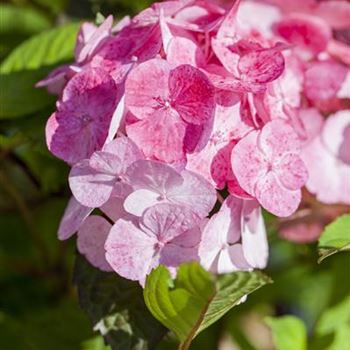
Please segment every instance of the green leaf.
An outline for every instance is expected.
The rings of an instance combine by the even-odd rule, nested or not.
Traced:
[[[57,13],[61,12],[66,8],[69,1],[67,0],[33,0],[34,2],[43,7],[47,8],[53,12],[53,13]]]
[[[97,336],[93,338],[83,342],[81,348],[81,350],[111,350],[110,346],[106,345],[105,344],[103,337],[99,336]]]
[[[321,335],[324,335],[335,331],[345,324],[350,322],[350,295],[339,303],[324,312],[318,323],[316,328],[316,332]]]
[[[20,7],[8,4],[0,4],[0,35],[15,33],[23,33],[31,35],[42,31],[50,27],[50,21],[44,16],[40,13],[34,9],[30,7]]]
[[[294,316],[284,316],[276,318],[270,317],[266,318],[266,322],[272,330],[273,339],[277,350],[307,350],[307,338],[305,326],[303,322],[298,318]]]
[[[336,330],[336,331],[334,339],[332,343],[326,350],[350,350],[349,333],[350,335],[350,325],[348,324],[344,324]]]
[[[137,282],[130,281],[120,277],[115,273],[106,273],[93,268],[82,256],[77,256],[74,277],[78,290],[81,307],[86,311],[93,323],[94,329],[99,331],[113,350],[147,350],[154,349],[157,344],[166,333],[166,329],[156,320],[155,320],[147,309],[142,296],[142,289]]]
[[[181,349],[188,349],[193,338],[220,318],[233,307],[238,304],[244,296],[270,282],[268,277],[259,272],[238,272],[215,277],[206,271],[198,263],[189,263],[181,266],[178,271],[176,279],[173,282],[169,271],[164,266],[160,266],[151,272],[146,281],[146,285],[144,291],[144,297],[147,306],[154,316],[156,318],[176,334],[182,345]]]
[[[339,217],[333,222],[331,224],[327,225],[324,231],[319,240],[318,246],[320,255],[319,262],[332,255],[340,251],[346,250],[350,250],[350,214],[346,214]]]
[[[73,59],[75,42],[79,24],[73,23],[44,32],[24,42],[11,53],[1,65],[0,70],[0,119],[20,117],[27,114],[33,113],[51,104],[55,99],[44,90],[35,88],[34,84],[47,75],[55,66]]]
[[[27,70],[34,70],[46,66],[56,65],[56,64],[73,59],[75,42],[78,29],[79,29],[79,23],[71,23],[45,32],[31,38],[15,49],[7,59],[2,63],[0,71],[2,73],[9,73]]]

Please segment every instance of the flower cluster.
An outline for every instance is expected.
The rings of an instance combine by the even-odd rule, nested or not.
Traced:
[[[71,165],[69,184],[73,194],[59,228],[59,239],[67,239],[78,231],[77,248],[94,266],[107,271],[113,270],[123,277],[144,283],[146,275],[159,264],[163,264],[176,274],[176,267],[183,262],[197,260],[207,269],[218,273],[266,267],[268,248],[261,207],[282,219],[293,215],[301,204],[303,186],[320,201],[329,204],[337,203],[350,204],[350,40],[346,35],[350,25],[350,5],[344,1],[238,1],[178,0],[156,3],[133,18],[126,17],[114,26],[111,15],[98,27],[90,23],[83,23],[77,38],[74,63],[60,67],[38,84],[59,95],[56,111],[49,118],[46,129],[47,146],[53,154]]]

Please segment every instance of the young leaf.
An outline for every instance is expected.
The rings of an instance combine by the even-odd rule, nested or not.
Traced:
[[[35,88],[34,84],[47,75],[56,65],[73,59],[73,54],[76,37],[79,25],[77,23],[73,23],[50,30],[35,36],[24,42],[13,51],[5,60],[1,65],[0,70],[0,107],[0,119],[18,117],[35,112],[51,104],[55,100],[43,89],[39,89]]]
[[[346,214],[339,217],[332,223],[326,226],[325,230],[321,236],[318,244],[320,259],[319,257],[319,262],[332,255],[340,251],[346,250],[350,250],[350,214]]]
[[[146,281],[146,285],[144,291],[144,297],[147,306],[154,316],[168,328],[174,332],[182,343],[180,348],[184,350],[188,348],[193,338],[220,318],[233,307],[241,302],[243,297],[266,284],[270,283],[270,279],[266,276],[259,272],[238,272],[215,277],[206,271],[198,263],[188,263],[181,266],[178,271],[176,279],[172,280],[170,273],[164,266],[160,266],[151,272]]]
[[[271,329],[275,346],[277,350],[307,350],[307,338],[305,326],[303,322],[298,318],[294,316],[284,316],[276,318],[270,317],[266,318],[266,322]]]
[[[78,255],[76,259],[74,278],[77,285],[80,303],[82,308],[86,311],[93,323],[94,329],[99,331],[113,350],[149,350],[153,349],[166,333],[166,329],[156,320],[152,316],[147,309],[142,296],[142,288],[138,283],[124,279],[113,273],[106,273],[92,267],[83,257]]]
[[[6,59],[2,64],[0,70],[1,73],[9,73],[27,70],[35,70],[45,66],[49,66],[56,65],[63,62],[68,61],[73,59],[76,36],[79,28],[79,23],[71,23],[42,33],[35,36],[26,41],[15,49]]]

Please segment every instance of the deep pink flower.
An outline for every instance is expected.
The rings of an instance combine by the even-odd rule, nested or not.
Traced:
[[[49,118],[46,128],[46,138],[48,147],[53,154],[71,164],[75,163],[82,159],[89,158],[93,152],[102,148],[107,136],[110,123],[117,104],[118,92],[117,88],[112,78],[104,71],[100,69],[87,69],[76,75],[69,81],[63,92],[62,100],[57,103],[57,111]]]
[[[128,109],[141,121],[128,126],[127,131],[128,135],[143,151],[147,157],[162,160],[170,163],[178,161],[184,158],[184,140],[187,124],[201,125],[209,121],[213,116],[215,109],[214,89],[208,78],[199,70],[189,65],[181,65],[173,69],[166,61],[159,59],[154,59],[140,65],[131,72],[127,79],[125,89],[125,102]]]

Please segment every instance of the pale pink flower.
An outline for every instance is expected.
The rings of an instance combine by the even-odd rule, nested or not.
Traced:
[[[188,261],[198,260],[198,255],[197,251],[200,238],[200,231],[197,226],[199,221],[198,217],[189,209],[183,206],[167,204],[157,204],[146,211],[143,215],[138,225],[130,221],[122,219],[117,221],[112,228],[105,244],[106,258],[109,263],[118,274],[126,278],[139,281],[143,284],[147,275],[151,272],[152,269],[161,264],[171,268],[175,268],[182,263]]]
[[[329,204],[341,203],[350,204],[350,113],[350,109],[338,112],[327,118],[320,133],[313,138],[304,148],[302,153],[302,157],[307,167],[309,174],[309,178],[306,184],[307,189],[316,196],[319,201]]]
[[[78,201],[82,204],[89,207],[99,207],[108,201],[112,195],[123,196],[128,190],[128,186],[122,182],[124,176],[129,166],[138,160],[143,158],[143,155],[134,143],[129,139],[125,137],[120,137],[105,145],[101,151],[94,152],[89,159],[85,159],[73,166],[69,176],[69,183],[73,194]]]
[[[254,268],[263,268],[267,265],[268,249],[265,227],[260,208],[256,201],[239,199],[232,196],[229,196],[222,205],[218,213],[214,214],[210,219],[204,228],[198,252],[200,257],[201,264],[208,270],[218,273],[227,273],[240,270],[250,270]]]
[[[141,216],[146,209],[158,203],[162,202],[182,205],[189,208],[199,216],[206,217],[213,207],[216,201],[216,195],[214,187],[203,177],[195,173],[186,170],[179,172],[170,166],[162,163],[148,160],[139,160],[131,165],[128,169],[125,176],[126,181],[132,186],[134,190],[126,199],[124,205],[125,209],[130,213],[134,215]]]
[[[295,132],[289,124],[282,120],[276,119],[266,124],[261,131],[253,131],[243,138],[238,143],[234,148],[232,154],[232,163],[233,171],[240,185],[247,193],[256,198],[263,207],[275,215],[284,217],[293,213],[297,208],[301,199],[301,187],[305,184],[308,175],[304,164],[299,155],[301,146],[300,140]]]

